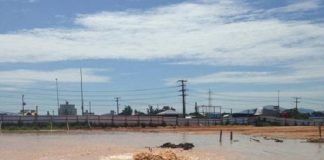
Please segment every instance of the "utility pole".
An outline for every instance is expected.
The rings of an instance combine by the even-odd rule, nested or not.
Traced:
[[[119,103],[120,97],[115,97],[115,99],[117,110],[117,115],[119,115]]]
[[[198,110],[198,106],[196,101],[195,103],[195,114],[197,118],[199,111]]]
[[[84,106],[83,93],[83,85],[82,72],[82,68],[80,68],[80,72],[81,82],[81,107],[82,115],[84,115]]]
[[[57,98],[57,102],[58,112],[59,110],[59,99],[58,86],[58,79],[56,77],[56,90]]]
[[[24,107],[26,104],[24,100],[24,93],[22,96],[22,115],[24,116],[25,109],[24,108]]]
[[[185,97],[187,96],[185,92],[186,92],[186,88],[185,90],[186,84],[184,84],[188,81],[186,80],[178,80],[178,84],[180,81],[181,85],[180,83],[181,90],[179,90],[181,93],[182,98],[183,110],[183,118],[185,118],[186,114],[186,104]]]
[[[300,103],[300,99],[302,98],[299,97],[292,97],[296,100],[294,100],[296,113],[298,110],[298,103]]]
[[[91,101],[89,101],[89,112],[91,115]]]
[[[36,104],[36,114],[38,117],[38,106]]]
[[[211,107],[212,105],[212,100],[211,96],[212,92],[209,88],[208,95],[208,107]]]
[[[278,90],[278,95],[277,99],[278,105],[278,109],[280,106],[280,90]]]

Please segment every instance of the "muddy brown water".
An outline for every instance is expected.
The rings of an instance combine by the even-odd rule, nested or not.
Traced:
[[[305,143],[304,140],[294,140],[284,139],[284,143],[278,143],[272,140],[266,140],[262,137],[253,137],[244,135],[234,134],[234,141],[229,141],[229,133],[223,133],[223,139],[221,144],[219,141],[219,135],[216,131],[215,134],[191,133],[166,133],[144,132],[129,132],[107,131],[69,131],[71,132],[13,133],[0,133],[0,160],[27,160],[31,159],[40,160],[106,160],[131,159],[132,154],[136,152],[148,150],[147,147],[153,147],[153,150],[158,150],[156,147],[166,142],[179,143],[189,142],[195,144],[195,149],[188,151],[177,150],[177,153],[194,159],[211,160],[276,160],[280,159],[289,160],[324,160],[324,144],[319,144]],[[252,138],[259,139],[260,142],[250,139]]]

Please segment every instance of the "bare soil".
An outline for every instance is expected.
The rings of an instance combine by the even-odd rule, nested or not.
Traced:
[[[269,127],[264,127],[246,126],[242,126],[236,125],[238,126],[223,126],[201,127],[168,127],[146,128],[113,128],[108,130],[112,130],[114,131],[145,132],[184,132],[208,134],[215,134],[213,133],[218,132],[221,130],[224,132],[228,132],[232,131],[234,134],[237,133],[246,135],[259,136],[263,136],[276,138],[297,139],[304,139],[320,137],[319,136],[318,126],[291,126]],[[323,130],[324,132],[323,126],[322,128],[322,133],[324,133]]]

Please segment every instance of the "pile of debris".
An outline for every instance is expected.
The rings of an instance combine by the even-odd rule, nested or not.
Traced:
[[[180,148],[184,150],[189,150],[193,148],[195,146],[191,143],[181,143],[177,145],[169,142],[167,142],[160,146],[160,148]]]
[[[157,154],[155,154],[152,152],[142,152],[134,155],[133,158],[135,160],[188,160],[187,158],[178,156],[173,152],[169,150],[165,150],[167,151],[162,151]]]

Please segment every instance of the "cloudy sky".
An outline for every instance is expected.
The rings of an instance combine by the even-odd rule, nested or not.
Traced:
[[[245,108],[250,108],[277,103],[277,91],[280,90],[280,106],[287,108],[293,107],[293,97],[301,97],[300,107],[324,110],[324,2],[320,0],[205,0],[201,1],[167,0],[125,0],[121,1],[109,0],[0,0],[0,111],[17,112],[20,107],[22,93],[29,109],[39,105],[41,113],[57,109],[55,79],[58,78],[60,103],[66,99],[80,108],[80,82],[79,67],[83,67],[83,72],[86,109],[90,100],[92,104],[92,110],[99,114],[108,112],[115,109],[114,97],[121,97],[121,105],[130,105],[143,112],[148,105],[160,106],[170,105],[180,110],[181,102],[178,91],[177,80],[186,78],[188,91],[187,104],[189,112],[193,110],[194,101],[200,104],[208,104],[208,89],[212,91],[212,105],[219,105],[239,111]]]

